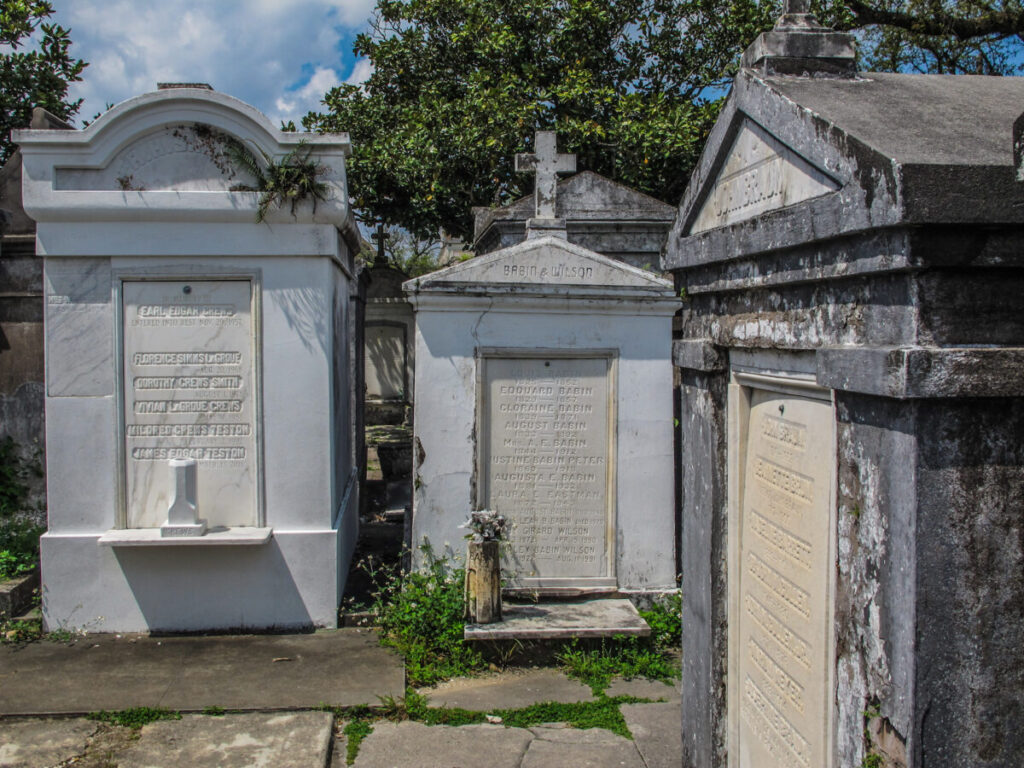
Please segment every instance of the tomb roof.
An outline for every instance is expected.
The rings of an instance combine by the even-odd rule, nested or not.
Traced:
[[[1024,101],[1024,78],[1010,77],[858,73],[845,77],[770,76],[746,67],[740,71],[684,193],[661,260],[663,270],[692,267],[890,227],[933,225],[1024,224],[1024,185],[1015,180],[1014,127]]]
[[[770,87],[886,156],[902,164],[1011,165],[1013,159],[1009,131],[1024,106],[1024,77],[997,77],[977,75],[933,75],[874,73],[861,73],[855,78],[768,77],[763,80]]]

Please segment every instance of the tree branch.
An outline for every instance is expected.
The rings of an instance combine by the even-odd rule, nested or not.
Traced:
[[[853,13],[857,22],[854,26],[879,25],[894,27],[918,34],[929,35],[952,35],[962,40],[995,35],[1004,36],[1024,34],[1024,11],[989,11],[979,16],[968,18],[955,16],[945,12],[935,13],[920,16],[905,12],[888,10],[872,6],[862,0],[846,0],[846,4]]]

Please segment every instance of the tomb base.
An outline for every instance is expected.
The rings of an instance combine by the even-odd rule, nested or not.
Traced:
[[[466,624],[463,635],[467,640],[560,639],[624,636],[649,637],[651,629],[628,599],[604,599],[577,602],[522,604],[503,603],[500,621],[486,624]]]

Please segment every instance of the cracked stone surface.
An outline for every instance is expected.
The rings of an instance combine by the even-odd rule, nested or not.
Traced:
[[[534,736],[526,729],[506,728],[500,725],[474,725],[457,727],[425,725],[409,721],[397,723],[383,722],[374,724],[374,731],[363,741],[354,765],[358,768],[393,768],[397,766],[416,766],[420,768],[518,768]]]
[[[418,689],[418,693],[428,695],[430,706],[442,706],[488,712],[498,709],[512,709],[525,707],[538,702],[556,702],[565,703],[594,701],[594,697],[589,687],[568,678],[560,669],[533,669],[520,672],[499,674],[475,678],[461,678],[442,683],[435,687]]]
[[[665,703],[621,705],[620,710],[634,738],[636,746],[647,768],[679,768],[682,754],[681,721],[681,701],[677,695],[676,700]]]
[[[189,715],[178,721],[171,720],[154,722],[143,727],[138,740],[117,756],[117,768],[148,768],[166,765],[220,768],[307,768],[326,766],[333,733],[333,714],[326,712],[283,712],[279,713],[247,713],[220,717]]]
[[[603,729],[579,729],[560,727],[537,727],[529,729],[534,735],[519,768],[546,768],[559,765],[572,766],[576,768],[645,768],[643,760],[633,742]]]
[[[31,768],[55,765],[82,753],[88,740],[98,729],[97,723],[78,718],[72,719],[5,719],[0,726],[0,768]]]
[[[671,702],[680,700],[680,681],[676,680],[674,685],[654,680],[642,679],[625,680],[620,678],[613,680],[605,692],[608,697],[613,697],[625,695],[657,701],[661,699]]]
[[[559,765],[581,768],[646,768],[634,742],[602,729],[576,729],[557,724],[528,728],[506,728],[500,725],[442,726],[426,726],[419,723],[376,723],[373,732],[363,743],[355,763],[356,768],[389,768],[412,765],[422,768],[548,768]]]

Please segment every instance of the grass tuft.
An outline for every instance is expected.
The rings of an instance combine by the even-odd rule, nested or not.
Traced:
[[[372,733],[373,729],[372,725],[364,718],[350,720],[344,727],[343,732],[346,738],[346,765],[352,765],[357,757],[362,741]]]
[[[131,728],[137,730],[150,723],[161,720],[180,720],[182,716],[179,712],[159,707],[134,707],[116,711],[107,711],[91,712],[86,715],[87,719]]]

